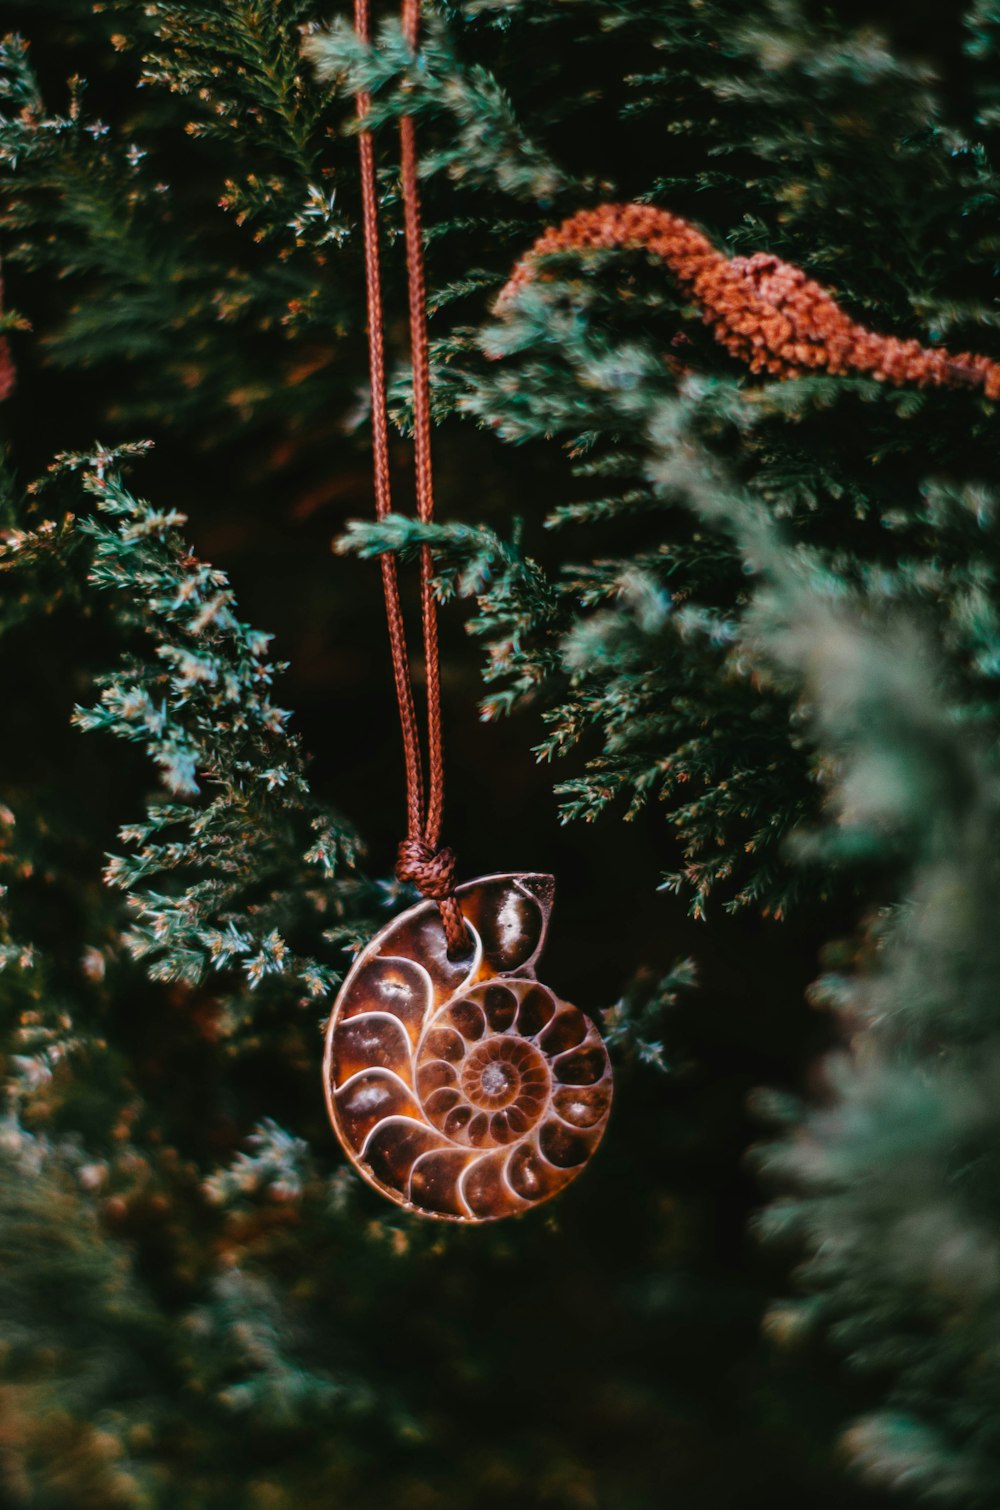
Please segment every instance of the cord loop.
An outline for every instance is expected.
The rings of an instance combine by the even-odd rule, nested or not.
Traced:
[[[448,846],[435,850],[421,839],[406,838],[400,843],[395,874],[400,882],[412,882],[423,895],[431,900],[440,901],[452,895],[455,864],[455,854]]]

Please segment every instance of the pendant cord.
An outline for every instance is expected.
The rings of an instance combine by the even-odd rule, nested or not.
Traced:
[[[412,881],[423,895],[438,902],[449,956],[458,956],[467,950],[467,929],[454,893],[455,854],[440,845],[444,800],[444,770],[441,721],[440,665],[432,551],[426,543],[420,550],[421,617],[426,686],[427,746],[426,781],[395,555],[385,551],[380,560],[395,687],[403,741],[406,782],[407,837],[400,845],[395,873],[400,881]],[[434,515],[428,346],[425,285],[415,129],[411,116],[400,119],[401,190],[404,216],[413,394],[417,518],[428,524]],[[374,144],[370,131],[360,130],[359,137],[371,391],[375,509],[378,520],[392,511],[387,418],[384,329]],[[419,33],[419,0],[403,0],[402,25],[406,41],[415,51]],[[370,42],[370,0],[355,0],[355,30],[361,41]],[[368,92],[357,93],[357,116],[362,123],[371,109]]]

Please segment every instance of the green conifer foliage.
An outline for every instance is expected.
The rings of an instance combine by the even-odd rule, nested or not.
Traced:
[[[380,14],[371,47],[319,0],[34,0],[6,5],[0,58],[0,256],[18,386],[0,414],[0,647],[8,727],[0,750],[0,1500],[27,1507],[349,1505],[354,1510],[884,1505],[888,1486],[958,1506],[993,1504],[1000,1474],[993,1364],[998,1281],[991,1176],[995,1068],[996,407],[975,391],[918,391],[827,373],[778,382],[751,375],[715,341],[666,267],[639,249],[552,256],[501,313],[491,307],[515,265],[544,227],[603,202],[648,202],[690,218],[727,254],[774,252],[834,289],[843,307],[875,330],[995,357],[998,10],[799,0],[467,0],[427,4],[419,53]],[[387,1209],[347,1171],[326,1125],[320,1033],[352,948],[411,897],[387,876],[400,837],[400,774],[374,556],[434,546],[444,623],[449,835],[468,870],[550,864],[561,871],[552,982],[603,1019],[617,1060],[616,1110],[605,1146],[586,1177],[551,1210],[485,1231],[444,1230]],[[409,380],[394,121],[418,119],[431,308],[439,524],[409,519]],[[378,129],[397,513],[372,523],[354,91],[370,90]],[[754,1161],[780,1187],[760,1226],[789,1243],[753,1247],[746,1236],[764,1194],[745,1157],[764,1110],[783,1124]],[[841,1038],[815,1096],[806,1067]]]
[[[489,643],[488,675],[501,683],[484,704],[491,716],[542,688],[554,695],[543,757],[599,742],[584,774],[559,784],[565,818],[593,818],[624,794],[627,813],[653,795],[664,801],[684,857],[664,881],[691,896],[697,914],[715,889],[729,906],[761,902],[781,915],[797,886],[777,857],[784,838],[810,805],[807,759],[791,779],[771,739],[786,714],[738,685],[725,650],[742,592],[740,565],[724,543],[694,535],[667,488],[654,492],[644,479],[654,412],[689,367],[701,381],[685,382],[674,422],[714,449],[804,539],[827,543],[837,571],[896,571],[900,595],[946,599],[937,538],[927,539],[927,494],[943,469],[976,491],[988,475],[989,413],[978,400],[883,389],[871,379],[812,376],[778,384],[749,380],[716,347],[663,268],[641,253],[590,253],[551,260],[549,279],[523,292],[503,322],[441,338],[441,408],[449,401],[513,443],[563,438],[584,497],[551,509],[548,527],[573,532],[553,583],[532,564],[503,592],[492,575],[488,612],[473,622]],[[669,61],[660,74],[626,75],[620,114],[650,137],[693,134],[708,113],[712,147],[696,180],[579,182],[572,197],[512,183],[511,198],[533,194],[549,221],[591,199],[652,198],[701,217],[715,204],[734,251],[773,250],[835,286],[848,307],[888,332],[981,346],[990,329],[991,228],[982,219],[995,177],[981,140],[982,106],[949,121],[927,64],[900,60],[871,29],[809,23],[797,6],[775,6],[764,24],[735,21],[723,5],[698,18],[701,45],[724,55],[682,106],[697,118],[678,122],[672,13],[692,14],[686,4],[641,14]],[[309,45],[323,73],[383,92],[397,70],[360,48],[341,25]],[[721,614],[714,635],[678,636],[669,605],[692,603]],[[499,187],[512,148],[501,131],[478,147]],[[643,546],[626,557],[603,551],[601,541],[624,523]],[[523,133],[535,143],[542,123],[529,111]],[[422,99],[423,76],[413,75],[404,99]],[[428,86],[424,108],[440,113],[444,98]],[[990,86],[971,69],[971,103]],[[737,175],[711,168],[708,158],[731,159]],[[464,142],[463,164],[477,161],[475,145]],[[524,601],[528,581],[538,584],[535,604]],[[726,723],[711,717],[717,697]]]
[[[149,660],[130,652],[116,670],[99,678],[100,704],[74,714],[83,730],[104,730],[141,743],[162,772],[162,782],[173,799],[195,798],[204,784],[213,794],[207,803],[150,803],[143,821],[120,834],[133,852],[112,859],[105,879],[131,894],[138,919],[127,940],[134,957],[150,959],[151,978],[199,983],[207,970],[240,962],[252,987],[269,974],[290,974],[315,997],[327,996],[339,976],[314,958],[297,958],[280,930],[286,919],[301,930],[311,907],[318,920],[345,914],[335,883],[357,858],[357,840],[311,799],[296,739],[285,732],[289,715],[269,700],[276,667],[266,659],[268,637],[239,622],[225,574],[199,562],[178,532],[184,516],[134,500],[100,454],[87,463],[86,483],[108,523],[96,515],[80,524],[95,544],[90,580],[97,588],[116,593],[117,617],[126,631],[132,627],[157,640]],[[172,890],[158,889],[169,876]]]
[[[854,589],[830,574],[819,553],[792,546],[752,496],[724,486],[710,459],[688,456],[682,470],[668,452],[658,465],[705,521],[725,522],[758,582],[749,604],[741,650],[763,679],[796,694],[817,748],[828,759],[825,827],[797,838],[803,860],[838,863],[847,855],[895,853],[902,867],[902,900],[872,913],[852,958],[842,946],[830,950],[831,969],[813,986],[813,1000],[838,1014],[845,1046],[826,1062],[820,1105],[794,1108],[767,1094],[759,1097],[761,1115],[792,1130],[756,1154],[758,1167],[785,1192],[760,1219],[764,1236],[805,1247],[807,1258],[797,1277],[809,1295],[775,1305],[769,1321],[775,1335],[800,1348],[808,1333],[822,1327],[858,1372],[881,1380],[885,1401],[846,1429],[843,1444],[858,1467],[877,1483],[948,1503],[986,1506],[996,1497],[995,1375],[989,1366],[1000,1288],[991,1170],[997,1138],[995,1086],[999,1062],[995,1026],[996,769],[990,748],[970,723],[992,727],[995,711],[972,713],[914,616],[901,612],[892,580]]]

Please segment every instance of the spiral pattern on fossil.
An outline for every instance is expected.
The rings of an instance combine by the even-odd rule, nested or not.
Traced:
[[[915,340],[880,335],[850,318],[829,291],[798,268],[767,252],[728,258],[695,225],[663,209],[643,204],[606,204],[579,212],[558,226],[548,228],[516,267],[495,304],[501,314],[523,286],[538,277],[538,257],[574,249],[643,247],[661,259],[699,307],[704,323],[711,327],[717,341],[754,373],[765,372],[782,379],[798,377],[809,371],[825,371],[835,376],[858,371],[895,387],[980,388],[988,399],[1000,399],[1000,363],[985,356],[925,347]]]
[[[428,1217],[477,1222],[525,1212],[560,1191],[586,1166],[604,1132],[613,1090],[606,1048],[590,1019],[537,980],[534,968],[543,946],[555,886],[551,877],[527,874],[490,877],[461,886],[455,893],[469,931],[470,951],[466,959],[449,960],[437,907],[426,901],[392,921],[362,952],[341,988],[328,1027],[325,1078],[330,1116],[347,1154],[368,1182],[397,1203]]]

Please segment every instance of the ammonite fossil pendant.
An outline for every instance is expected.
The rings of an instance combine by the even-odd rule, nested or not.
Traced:
[[[372,939],[355,961],[337,997],[328,1027],[324,1074],[330,1118],[346,1152],[363,1177],[389,1199],[425,1217],[476,1222],[522,1213],[553,1196],[581,1172],[601,1140],[611,1104],[612,1080],[607,1051],[595,1026],[575,1007],[561,1001],[536,978],[535,966],[543,947],[554,894],[552,876],[514,873],[477,879],[455,890],[471,938],[468,958],[449,960],[437,906],[428,900],[399,915]]]

